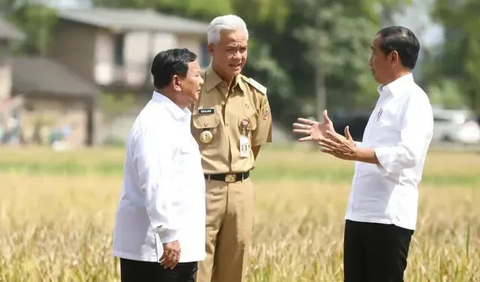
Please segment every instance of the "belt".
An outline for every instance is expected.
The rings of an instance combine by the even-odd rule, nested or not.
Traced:
[[[206,174],[204,175],[205,179],[210,180],[223,181],[228,183],[232,183],[244,180],[248,178],[250,173],[249,170],[248,172],[241,173],[237,173],[217,174]]]

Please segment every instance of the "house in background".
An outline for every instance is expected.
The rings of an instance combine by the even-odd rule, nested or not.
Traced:
[[[10,98],[12,83],[11,59],[10,44],[15,41],[21,41],[25,39],[25,34],[21,31],[12,25],[4,18],[0,17],[0,100],[2,100]]]
[[[11,92],[12,90],[12,62],[10,44],[16,41],[23,41],[25,38],[25,34],[11,24],[4,18],[0,17],[0,144],[9,143],[7,144],[20,143],[20,125],[20,111],[22,104],[22,100],[20,97],[16,98],[12,98]]]
[[[47,54],[48,58],[60,63],[80,76],[85,80],[98,86],[102,92],[120,96],[124,94],[133,94],[135,100],[126,112],[117,113],[115,117],[107,117],[105,113],[98,119],[97,128],[99,142],[123,142],[136,116],[140,110],[151,97],[153,89],[153,80],[150,72],[153,58],[160,51],[172,48],[187,48],[197,54],[200,65],[205,68],[210,62],[210,57],[205,48],[207,33],[208,23],[160,13],[153,10],[123,9],[106,8],[94,8],[90,9],[57,9],[58,20],[52,31]]]
[[[104,91],[112,93],[144,93],[149,99],[152,88],[152,81],[150,72],[151,62],[154,56],[160,51],[171,48],[186,47],[197,54],[202,66],[208,66],[210,58],[205,54],[203,46],[206,41],[207,23],[196,21],[175,16],[162,14],[151,10],[117,9],[111,8],[94,8],[92,9],[61,9],[57,11],[58,21],[53,30],[48,52],[49,57],[65,65],[85,79],[94,83],[101,87]]]
[[[37,56],[13,57],[12,64],[12,96],[17,97],[22,97],[23,105],[21,126],[24,140],[28,143],[36,143],[52,145],[55,141],[59,141],[71,148],[95,145],[99,142],[97,134],[101,115],[98,106],[98,100],[100,92],[96,85],[82,78],[62,64],[46,58]]]
[[[48,143],[48,135],[52,136],[56,132],[68,130],[68,142],[70,146],[77,147],[87,145],[92,145],[96,143],[96,125],[99,116],[97,102],[100,92],[96,85],[83,79],[66,67],[52,60],[36,56],[30,56],[16,57],[11,53],[10,44],[15,41],[21,41],[25,39],[26,35],[0,16],[0,144],[38,143],[42,139],[40,135],[46,135]]]

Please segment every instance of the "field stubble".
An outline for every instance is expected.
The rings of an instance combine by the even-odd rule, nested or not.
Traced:
[[[0,281],[14,282],[59,281],[118,281],[118,264],[111,256],[111,235],[121,179],[120,175],[102,176],[93,174],[68,176],[51,174],[31,175],[14,171],[1,173],[0,210]],[[248,282],[271,281],[342,281],[342,271],[343,217],[350,187],[347,181],[319,181],[315,179],[300,181],[279,177],[275,180],[258,177],[253,181],[257,192],[256,215]],[[475,185],[466,184],[441,187],[431,184],[421,185],[418,228],[412,242],[406,281],[480,281],[480,194]],[[306,169],[333,170],[350,169],[349,165],[326,157],[309,157],[307,153],[292,153],[262,152],[260,166],[271,167],[279,163],[299,171]],[[454,174],[458,177],[478,174],[480,167],[477,156],[454,155],[448,162],[440,153],[430,157],[426,173],[431,175]],[[122,162],[122,152],[108,152],[99,157],[98,152],[78,153],[67,156],[89,166],[106,160]],[[35,153],[7,157],[28,162],[45,158],[44,153]],[[52,157],[53,162],[66,156],[60,155]]]

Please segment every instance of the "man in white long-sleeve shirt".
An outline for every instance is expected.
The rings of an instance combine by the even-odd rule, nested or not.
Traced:
[[[198,145],[192,136],[190,131],[191,113],[188,107],[198,99],[203,80],[201,76],[201,70],[195,54],[186,49],[171,49],[157,54],[152,63],[151,71],[154,81],[155,90],[151,99],[137,117],[130,132],[124,165],[124,179],[116,219],[113,244],[113,255],[120,258],[122,282],[137,281],[188,282],[193,281],[197,270],[197,262],[205,258],[205,184]]]
[[[299,123],[294,124],[294,132],[307,135],[299,140],[305,141],[314,140],[322,146],[322,151],[342,159],[356,161],[351,193],[348,202],[344,239],[344,273],[346,282],[393,282],[402,281],[406,267],[410,241],[416,227],[418,198],[418,185],[421,179],[427,152],[433,135],[433,115],[428,96],[414,81],[411,71],[415,66],[420,47],[418,41],[413,32],[403,27],[388,27],[379,31],[373,42],[370,66],[375,80],[382,85],[378,88],[379,98],[366,126],[362,142],[354,142],[346,126],[345,137],[334,132],[333,125],[325,111],[324,116],[325,122],[321,123],[299,119]]]

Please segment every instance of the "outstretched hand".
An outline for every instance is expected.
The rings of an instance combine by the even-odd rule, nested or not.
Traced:
[[[326,132],[325,137],[322,137],[318,143],[320,145],[323,147],[321,151],[332,155],[338,158],[346,160],[354,160],[356,156],[357,152],[357,148],[353,139],[349,131],[349,126],[346,126],[344,131],[345,137],[341,136],[341,135],[335,132],[329,131]]]
[[[298,141],[303,142],[307,141],[311,141],[320,142],[321,138],[326,137],[326,132],[329,131],[334,132],[333,122],[328,118],[327,109],[323,113],[324,122],[322,123],[303,118],[298,118],[296,123],[293,124],[293,133],[304,135],[304,137],[299,138]]]

